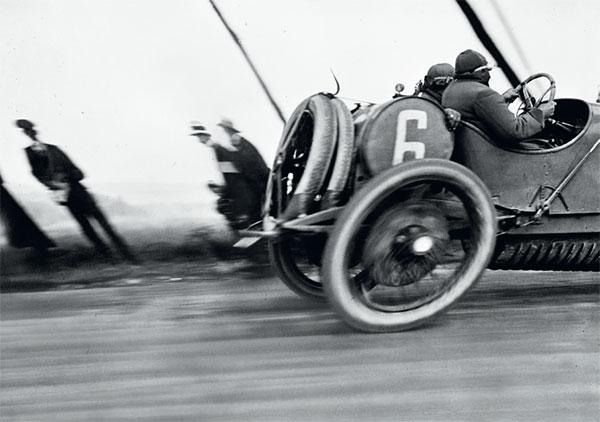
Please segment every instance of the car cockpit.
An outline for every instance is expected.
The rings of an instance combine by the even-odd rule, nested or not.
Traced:
[[[556,103],[555,112],[552,118],[546,120],[544,129],[534,137],[525,141],[524,146],[535,142],[543,150],[558,148],[575,140],[582,133],[589,123],[591,115],[589,105],[583,101],[575,99],[559,99],[555,101]]]

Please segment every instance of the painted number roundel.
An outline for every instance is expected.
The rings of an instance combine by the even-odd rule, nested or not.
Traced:
[[[430,101],[416,97],[404,97],[378,106],[369,117],[361,135],[363,148],[363,156],[370,173],[375,175],[392,166],[404,162],[416,159],[429,158],[440,158],[449,159],[453,149],[453,134],[446,128],[444,111]]]

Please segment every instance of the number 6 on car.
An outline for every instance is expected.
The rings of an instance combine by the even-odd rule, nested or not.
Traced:
[[[432,102],[414,97],[406,97],[399,101],[395,101],[376,106],[370,114],[359,133],[359,137],[363,139],[362,152],[368,172],[372,175],[376,175],[392,166],[417,159],[430,158],[449,159],[453,149],[453,134],[446,128],[444,111],[438,106]]]
[[[421,110],[414,110],[410,109],[401,111],[398,115],[397,134],[393,160],[393,165],[404,162],[405,153],[412,152],[415,159],[421,159],[425,157],[425,144],[418,141],[407,141],[407,129],[408,121],[413,120],[417,122],[417,129],[427,129],[427,113]]]

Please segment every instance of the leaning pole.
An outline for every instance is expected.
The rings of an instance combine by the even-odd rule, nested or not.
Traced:
[[[258,80],[263,90],[267,96],[271,104],[274,108],[279,117],[284,124],[286,120],[280,108],[271,94],[269,90],[249,56],[242,44],[240,39],[227,22],[218,7],[213,0],[209,0],[213,8],[221,21],[233,39],[236,44],[239,48],[251,69]]]
[[[467,0],[456,0],[457,4],[466,18],[478,38],[484,46],[489,52],[505,74],[512,86],[517,86],[520,82],[519,78],[487,31],[476,13]]]

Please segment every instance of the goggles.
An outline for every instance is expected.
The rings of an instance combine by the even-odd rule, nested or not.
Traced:
[[[487,64],[476,68],[471,72],[473,73],[479,71],[485,70],[490,71],[499,67],[496,65],[491,65]]]
[[[440,77],[435,77],[431,79],[434,84],[439,85],[443,84],[447,84],[453,81],[454,77],[450,76],[438,76]]]

